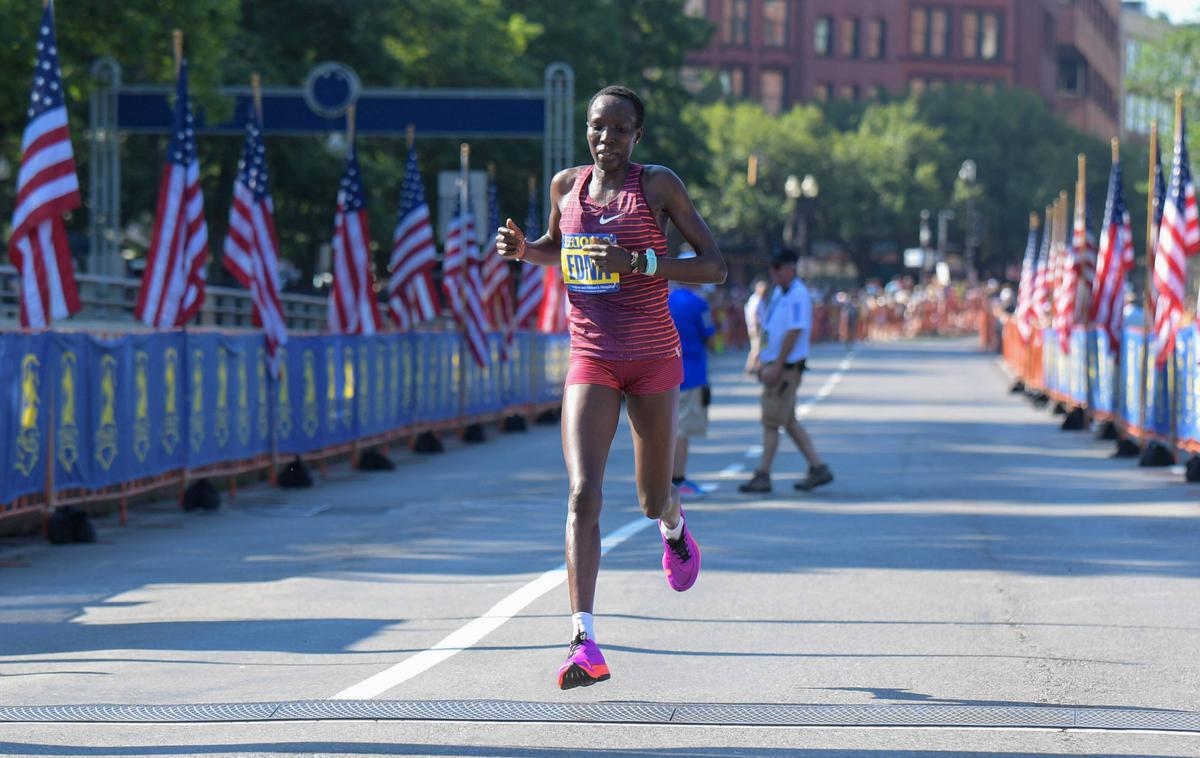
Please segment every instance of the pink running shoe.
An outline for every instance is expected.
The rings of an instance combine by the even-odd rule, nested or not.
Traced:
[[[581,631],[572,641],[567,659],[560,668],[558,674],[558,685],[562,691],[583,686],[588,686],[610,679],[609,669],[600,650],[594,641],[586,638]]]
[[[676,540],[669,540],[662,534],[663,548],[662,565],[670,587],[679,592],[686,591],[694,585],[700,571],[701,557],[699,548],[685,522],[680,538]],[[683,520],[683,512],[681,508],[680,517]]]

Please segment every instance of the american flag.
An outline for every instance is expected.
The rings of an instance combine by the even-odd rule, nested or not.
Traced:
[[[392,318],[400,329],[405,330],[436,317],[439,310],[433,277],[433,271],[436,265],[436,250],[428,205],[426,201],[415,149],[409,148],[397,222],[393,235],[393,247],[389,264],[388,303]]]
[[[1123,195],[1121,162],[1115,158],[1111,168],[1100,240],[1096,282],[1089,305],[1088,323],[1098,325],[1108,336],[1111,351],[1118,356],[1123,325],[1124,291],[1127,276],[1134,266],[1134,249],[1132,239],[1131,217]]]
[[[229,220],[229,229],[224,244],[223,266],[244,286],[250,290],[257,323],[262,324],[272,375],[278,376],[277,349],[287,341],[286,323],[281,302],[278,268],[278,244],[273,217],[273,204],[268,191],[268,176],[260,116],[256,108],[252,107],[246,128],[246,137],[235,182]]]
[[[22,138],[22,154],[9,248],[10,257],[21,278],[20,319],[23,327],[47,327],[51,320],[65,318],[81,308],[62,214],[79,207],[81,201],[68,125],[55,38],[52,5],[48,3],[43,12],[38,38],[35,76],[27,115],[29,119]]]
[[[515,323],[517,328],[530,329],[535,327],[543,293],[541,266],[522,262],[520,266],[520,274],[518,285]],[[527,240],[536,240],[541,236],[538,230],[539,222],[536,195],[536,186],[531,179],[528,216],[525,223],[524,232]]]
[[[495,181],[489,181],[488,190],[488,227],[487,242],[483,252],[481,276],[483,287],[482,299],[485,305],[485,311],[490,317],[493,328],[502,332],[504,336],[501,353],[506,360],[514,332],[514,298],[509,261],[498,254],[495,231],[501,223]]]
[[[1075,324],[1077,297],[1084,265],[1083,258],[1086,254],[1086,212],[1083,207],[1087,200],[1080,194],[1075,205],[1074,221],[1070,240],[1063,239],[1060,245],[1058,263],[1061,273],[1055,293],[1055,311],[1054,326],[1058,334],[1060,346],[1064,354],[1069,354],[1070,350],[1071,333]]]
[[[543,293],[541,307],[539,314],[538,327],[539,331],[546,333],[557,333],[566,332],[568,328],[568,317],[569,303],[565,285],[563,280],[561,267],[555,266],[549,266],[544,269],[543,276]]]
[[[486,333],[487,321],[483,308],[482,289],[478,266],[471,263],[478,260],[478,244],[476,238],[473,218],[461,195],[447,230],[442,281],[444,293],[462,329],[472,356],[478,365],[485,366],[490,363],[490,352]]]
[[[204,299],[205,269],[208,258],[208,236],[204,213],[192,111],[188,93],[187,61],[183,59],[180,66],[167,160],[163,168],[157,205],[156,217],[135,313],[136,317],[148,325],[161,329],[182,326],[198,312]]]
[[[1174,162],[1170,184],[1165,201],[1155,249],[1153,280],[1157,293],[1153,338],[1157,365],[1163,366],[1172,353],[1176,334],[1184,309],[1184,289],[1186,285],[1186,258],[1200,252],[1200,218],[1198,214],[1196,194],[1188,162],[1184,119],[1180,113],[1175,136]]]
[[[333,270],[334,278],[328,313],[328,327],[331,333],[357,334],[375,334],[381,327],[376,300],[370,245],[369,225],[362,179],[355,148],[352,139],[348,151],[346,167],[339,186],[333,244]]]
[[[1038,267],[1035,276],[1033,312],[1030,317],[1039,330],[1052,315],[1053,283],[1055,265],[1054,256],[1056,248],[1052,241],[1053,233],[1053,211],[1051,206],[1047,206],[1044,217],[1046,221],[1042,236]]]
[[[1031,214],[1027,243],[1024,254],[1018,290],[1017,306],[1014,316],[1018,330],[1024,340],[1028,340],[1034,327],[1034,321],[1031,317],[1034,305],[1034,290],[1037,266],[1039,237],[1037,214]]]

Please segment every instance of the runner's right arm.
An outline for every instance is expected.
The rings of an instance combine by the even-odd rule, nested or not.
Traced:
[[[561,215],[561,202],[573,187],[580,168],[574,167],[563,170],[556,174],[551,183],[551,202],[546,234],[536,240],[527,240],[522,232],[512,219],[508,219],[506,225],[497,229],[497,251],[504,258],[518,258],[530,263],[542,266],[560,266],[561,233],[559,226]]]

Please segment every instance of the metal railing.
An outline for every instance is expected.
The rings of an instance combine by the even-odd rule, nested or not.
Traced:
[[[69,321],[55,324],[59,328],[102,326],[123,331],[137,331],[144,328],[133,314],[141,279],[103,276],[90,274],[75,274],[83,309]],[[208,285],[205,289],[205,300],[194,326],[234,328],[254,328],[251,296],[248,290]],[[288,329],[295,332],[318,332],[325,329],[327,318],[327,297],[284,293],[281,298]],[[19,328],[20,281],[15,267],[0,264],[0,328]]]

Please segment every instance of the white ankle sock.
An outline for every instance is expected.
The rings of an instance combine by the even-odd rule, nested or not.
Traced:
[[[664,537],[670,540],[677,540],[681,537],[683,529],[684,521],[682,512],[675,527],[672,529],[667,528],[664,522],[660,520],[659,525],[660,531]]]
[[[584,612],[578,612],[571,615],[573,632],[573,636],[577,636],[581,631],[586,638],[593,641],[595,640],[593,628],[593,614]]]

